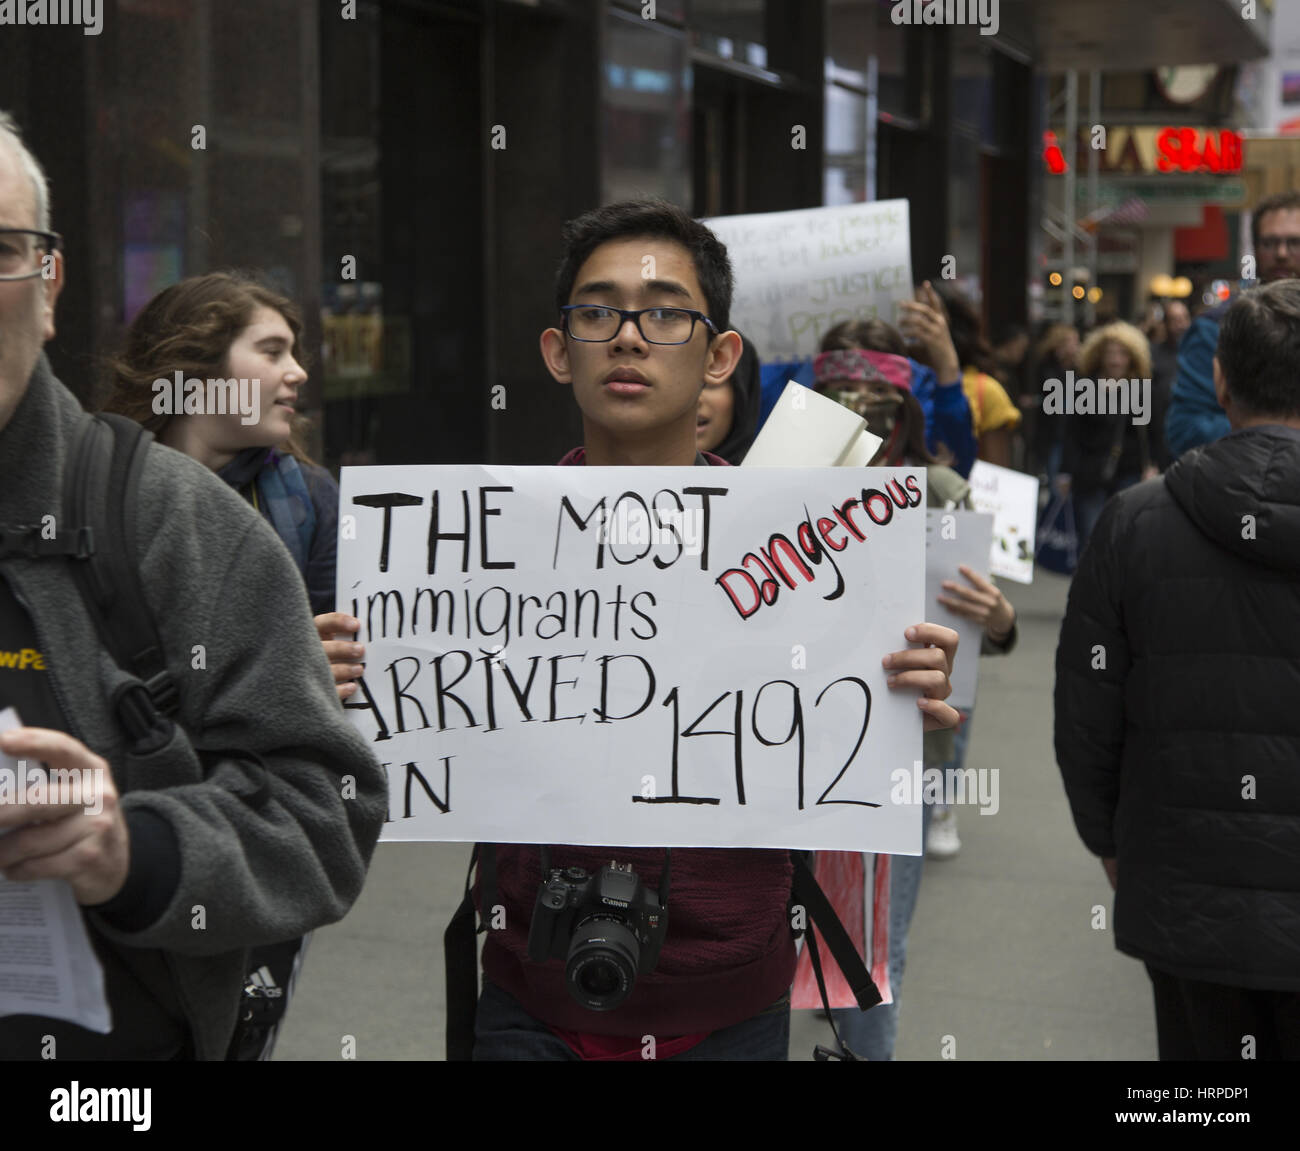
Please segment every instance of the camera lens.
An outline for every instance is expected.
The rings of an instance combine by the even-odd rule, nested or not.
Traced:
[[[621,971],[613,964],[608,962],[602,957],[593,957],[576,974],[576,981],[585,995],[602,1000],[606,999],[621,987]]]
[[[616,1008],[630,995],[636,978],[640,949],[636,936],[622,921],[601,916],[585,920],[574,930],[566,966],[566,979],[571,995],[586,1008],[599,1011]]]

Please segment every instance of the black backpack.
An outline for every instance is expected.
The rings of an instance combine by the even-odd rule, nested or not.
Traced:
[[[86,416],[66,468],[63,520],[72,530],[37,553],[69,555],[78,587],[98,630],[101,644],[120,667],[141,681],[114,699],[117,721],[133,747],[142,748],[167,742],[180,700],[179,689],[167,669],[163,648],[144,597],[135,557],[127,552],[135,534],[140,480],[152,435],[134,420],[113,413]],[[247,1061],[265,1057],[287,1007],[302,948],[301,939],[251,949],[236,1031],[226,1055],[229,1060]],[[100,514],[91,496],[103,492]]]

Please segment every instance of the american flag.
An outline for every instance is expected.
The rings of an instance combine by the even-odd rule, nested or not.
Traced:
[[[1133,224],[1146,220],[1149,214],[1147,203],[1143,198],[1134,196],[1129,198],[1102,217],[1103,222],[1110,224]]]
[[[1099,208],[1079,222],[1079,227],[1089,233],[1093,233],[1103,224],[1135,224],[1144,221],[1149,215],[1147,203],[1143,198],[1135,196],[1129,198],[1113,208]]]

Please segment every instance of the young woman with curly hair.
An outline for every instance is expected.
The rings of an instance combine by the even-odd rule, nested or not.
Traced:
[[[1084,342],[1079,353],[1076,380],[1092,381],[1093,412],[1081,414],[1077,412],[1066,417],[1064,472],[1069,473],[1080,551],[1086,544],[1107,500],[1117,492],[1156,475],[1148,423],[1136,424],[1132,400],[1135,385],[1139,397],[1146,396],[1146,419],[1151,417],[1151,355],[1147,338],[1132,324],[1115,322],[1093,331]]]

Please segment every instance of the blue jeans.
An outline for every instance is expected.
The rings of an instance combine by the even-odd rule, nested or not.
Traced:
[[[473,1061],[578,1061],[578,1055],[545,1025],[528,1014],[515,998],[485,979],[476,1014]],[[666,1057],[668,1061],[784,1061],[788,1059],[790,1011],[789,994],[758,1015],[735,1025],[715,1031],[699,1044],[677,1055]]]
[[[892,1061],[897,1036],[902,984],[905,969],[908,934],[918,898],[924,862],[924,852],[931,815],[931,805],[923,806],[922,855],[916,856],[891,855],[889,946],[888,966],[893,1002],[876,1006],[865,1013],[856,1008],[837,1009],[833,1013],[836,1025],[844,1041],[857,1055],[870,1061]],[[961,767],[964,762],[973,712],[967,715],[954,737],[954,759],[943,767]]]

